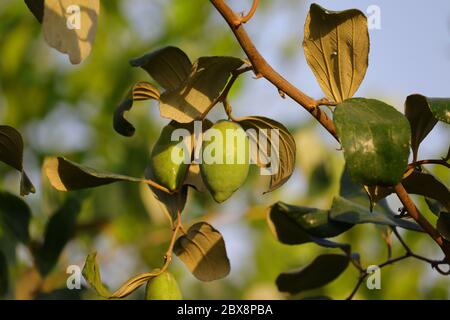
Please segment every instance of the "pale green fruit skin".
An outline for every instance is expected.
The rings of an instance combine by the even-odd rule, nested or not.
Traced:
[[[171,123],[164,127],[158,140],[152,150],[150,161],[150,166],[152,173],[152,178],[158,183],[172,191],[178,189],[184,178],[189,165],[183,162],[179,163],[172,162],[172,151],[176,148],[182,151],[178,153],[184,157],[185,152],[177,146],[180,141],[171,141],[172,132],[178,128]]]
[[[180,290],[178,284],[172,274],[166,271],[154,278],[148,281],[146,288],[146,300],[182,300],[182,295]]]
[[[214,163],[209,164],[204,161],[200,166],[201,175],[205,184],[216,202],[220,203],[228,199],[245,181],[248,175],[249,169],[249,143],[247,135],[240,125],[234,122],[222,120],[216,123],[211,129],[219,130],[222,134],[224,143],[222,152],[223,158],[223,163],[218,164]],[[238,155],[238,151],[236,147],[230,150],[226,148],[227,142],[226,131],[227,129],[236,130],[236,134],[245,140],[245,159],[244,163],[237,163]],[[203,141],[203,151],[214,141]],[[226,162],[227,153],[230,158],[234,159],[234,163],[228,164]]]

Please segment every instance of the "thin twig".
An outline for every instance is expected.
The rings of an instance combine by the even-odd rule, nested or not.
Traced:
[[[247,23],[253,16],[256,11],[257,8],[259,3],[259,0],[253,0],[252,6],[250,10],[247,14],[248,15],[243,16],[240,20],[241,23]]]
[[[414,168],[422,165],[429,164],[435,164],[444,166],[448,168],[450,168],[450,165],[446,160],[442,159],[428,159],[426,160],[422,160],[413,162],[408,165],[408,169]]]
[[[273,84],[278,90],[284,93],[306,109],[310,114],[314,116],[321,125],[338,141],[339,141],[333,121],[319,108],[320,102],[305,94],[280,75],[278,72],[273,69],[259,52],[253,43],[242,24],[236,25],[236,21],[239,21],[239,19],[231,8],[222,0],[209,0],[212,4],[224,18],[230,27],[244,52],[245,52],[253,67],[256,75],[263,77]]]
[[[441,248],[445,255],[446,259],[450,262],[450,245],[440,234],[429,222],[419,211],[415,205],[405,189],[401,183],[398,183],[394,188],[395,191],[400,200],[409,214],[422,228],[425,232],[429,234],[432,238]]]

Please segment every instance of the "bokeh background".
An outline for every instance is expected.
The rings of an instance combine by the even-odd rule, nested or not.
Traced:
[[[25,164],[38,191],[25,199],[33,209],[31,232],[34,239],[42,239],[45,222],[67,195],[52,190],[41,176],[41,166],[46,155],[60,155],[98,169],[134,176],[143,176],[150,150],[166,120],[160,118],[155,102],[139,102],[127,116],[138,130],[132,138],[121,137],[112,129],[112,113],[134,81],[150,79],[144,71],[129,67],[128,60],[166,45],[179,46],[194,60],[200,56],[213,55],[244,56],[224,21],[207,0],[103,0],[97,37],[91,56],[80,66],[69,65],[68,58],[45,45],[40,26],[21,0],[1,0],[0,5],[0,123],[14,126],[23,133],[25,142]],[[289,99],[282,100],[275,89],[263,79],[255,80],[248,74],[240,78],[233,90],[231,101],[236,115],[265,115],[284,123],[296,137],[298,166],[288,184],[271,194],[261,195],[269,182],[254,171],[243,188],[224,204],[217,206],[207,194],[192,192],[183,218],[187,222],[206,219],[222,232],[225,239],[232,269],[228,278],[210,283],[198,282],[176,258],[170,269],[178,279],[185,299],[278,299],[325,295],[338,299],[347,297],[359,275],[351,266],[338,280],[323,288],[294,297],[287,297],[277,291],[274,281],[280,272],[303,266],[324,250],[314,245],[290,246],[279,244],[271,234],[266,223],[266,208],[278,201],[327,209],[337,191],[344,158],[337,145],[311,118],[309,114]],[[357,8],[366,13],[369,6],[376,5],[380,10],[381,28],[370,30],[371,43],[370,64],[366,78],[356,95],[384,100],[402,111],[406,96],[415,92],[434,97],[450,97],[450,3],[446,0],[425,1],[389,0],[316,1],[330,10]],[[65,287],[67,265],[82,265],[88,252],[97,251],[104,282],[114,290],[131,276],[160,266],[170,235],[168,222],[145,186],[120,183],[89,190],[74,239],[68,244],[57,266],[50,276],[53,280],[46,292]],[[301,45],[304,21],[311,1],[291,0],[264,0],[247,28],[256,45],[271,64],[291,81],[312,96],[322,98],[321,91],[306,63]],[[382,269],[382,290],[369,290],[363,285],[355,297],[359,299],[448,299],[450,295],[450,279],[433,272],[429,265],[413,259]],[[370,225],[357,226],[338,238],[352,244],[353,249],[360,253],[365,265],[381,263],[388,255],[380,229]],[[28,249],[19,245],[10,253],[13,289],[7,298],[27,298],[27,284],[32,260]],[[449,142],[449,126],[439,124],[421,145],[420,158],[436,158],[444,155]],[[430,257],[440,258],[439,250],[426,236],[406,231],[404,237],[417,252]],[[14,193],[18,191],[18,174],[1,165],[0,170],[0,187]],[[63,291],[52,297],[97,299],[92,290],[83,290],[75,294]],[[247,11],[252,1],[228,1],[236,11]],[[443,181],[449,182],[450,175],[442,169],[430,167]],[[416,202],[430,219],[435,219],[417,196]],[[225,116],[218,107],[209,117],[214,120]],[[395,211],[400,205],[393,197],[388,202]],[[403,253],[400,246],[394,242],[394,255]],[[0,247],[7,243],[6,236],[0,232]],[[129,298],[143,298],[142,288]]]

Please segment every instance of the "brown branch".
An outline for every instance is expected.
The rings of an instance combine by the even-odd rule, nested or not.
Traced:
[[[253,43],[242,24],[236,24],[236,21],[240,20],[229,6],[222,0],[209,0],[212,4],[224,18],[230,27],[241,47],[250,61],[257,77],[263,77],[274,85],[280,91],[284,93],[306,109],[309,113],[315,117],[319,122],[335,139],[339,141],[333,121],[319,108],[322,100],[318,101],[307,95],[301,91],[284,78],[276,71],[272,68],[259,52]]]
[[[394,188],[397,195],[405,208],[408,212],[411,217],[420,225],[425,232],[429,234],[432,238],[441,248],[445,255],[448,262],[450,262],[450,247],[449,242],[444,239],[439,233],[429,222],[419,211],[415,205],[405,189],[401,183],[398,183]]]
[[[270,82],[282,93],[287,95],[307,110],[310,114],[314,116],[321,125],[338,141],[339,141],[333,121],[318,107],[321,105],[333,105],[333,103],[326,100],[327,99],[316,100],[304,93],[293,85],[274,70],[259,52],[253,43],[239,19],[231,8],[226,3],[224,0],[209,0],[226,21],[234,34],[241,47],[252,64],[254,73],[258,77],[263,77]],[[395,185],[395,192],[409,213],[416,221],[435,241],[441,248],[445,254],[447,261],[450,261],[450,246],[448,242],[444,240],[438,232],[420,213],[417,209],[402,184]]]

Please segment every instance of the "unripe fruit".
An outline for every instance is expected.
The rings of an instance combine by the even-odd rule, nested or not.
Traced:
[[[188,166],[183,159],[188,151],[179,145],[180,141],[171,141],[172,132],[176,129],[180,128],[189,129],[185,126],[181,126],[173,121],[171,123],[164,127],[158,140],[152,150],[150,161],[150,166],[152,173],[153,179],[158,183],[172,191],[178,189],[184,178],[185,177]],[[174,153],[177,157],[173,157]]]
[[[182,295],[180,290],[178,284],[172,274],[166,271],[156,277],[149,280],[146,287],[146,300],[182,300]]]
[[[249,142],[246,133],[238,123],[222,120],[217,123],[204,133],[203,150],[203,160],[200,166],[201,174],[205,184],[216,202],[222,202],[226,200],[243,184],[247,177],[249,169]]]

